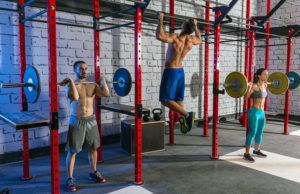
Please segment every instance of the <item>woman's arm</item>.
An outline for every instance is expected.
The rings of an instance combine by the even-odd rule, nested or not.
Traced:
[[[250,98],[251,94],[255,91],[253,90],[254,86],[253,83],[249,82],[248,85],[247,91],[245,95],[244,96],[245,100],[246,99]]]

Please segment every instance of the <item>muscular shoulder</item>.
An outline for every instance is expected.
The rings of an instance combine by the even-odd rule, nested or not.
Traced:
[[[194,36],[192,35],[186,35],[188,40],[193,40]]]
[[[191,35],[187,35],[186,39],[186,43],[189,44],[193,45],[193,44],[195,40],[195,36]]]
[[[186,35],[187,37],[188,42],[189,41],[193,41],[195,37],[194,35]]]
[[[170,33],[170,37],[175,41],[176,41],[180,40],[177,38],[180,36],[174,33],[172,33],[171,35]]]

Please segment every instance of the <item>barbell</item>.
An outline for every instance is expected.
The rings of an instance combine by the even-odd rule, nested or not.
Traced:
[[[125,68],[118,68],[113,77],[113,81],[107,81],[107,83],[112,83],[113,85],[113,87],[117,95],[123,97],[128,95],[131,90],[133,82],[129,71]],[[80,84],[85,84],[85,83],[89,84],[96,83],[94,82],[80,82]]]
[[[123,97],[128,95],[131,90],[133,82],[129,71],[125,68],[118,68],[113,77],[113,81],[107,81],[107,83],[112,83],[113,85],[113,87],[117,95]],[[94,82],[80,82],[80,84],[92,84],[96,82]]]
[[[288,89],[292,89],[291,90],[295,89],[299,86],[300,82],[300,76],[295,72],[289,72],[286,74],[279,72],[273,72],[268,78],[267,85],[268,83],[268,90],[273,94],[277,95],[282,94],[288,90]],[[239,98],[245,95],[247,91],[248,86],[248,82],[246,76],[243,74],[239,72],[232,72],[226,77],[225,82],[223,85],[228,95],[234,98]]]
[[[36,68],[35,67],[30,65],[26,69],[24,73],[23,82],[21,83],[6,83],[0,82],[0,93],[3,87],[4,88],[13,88],[22,87],[24,88],[24,92],[28,103],[35,103],[38,99],[40,94],[41,86],[39,74]],[[132,81],[131,76],[128,70],[124,68],[119,68],[115,73],[112,82],[107,82],[109,83],[113,83],[114,90],[116,91],[117,95],[122,96],[126,96],[130,92],[132,85]],[[92,84],[96,82],[94,82],[75,82],[75,84]],[[49,85],[48,83],[44,85]]]

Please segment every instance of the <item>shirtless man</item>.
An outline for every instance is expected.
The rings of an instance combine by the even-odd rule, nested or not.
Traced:
[[[94,101],[95,95],[101,97],[110,95],[108,87],[104,79],[101,79],[100,85],[90,82],[86,82],[87,72],[87,64],[83,61],[78,61],[74,63],[74,68],[76,79],[74,82],[71,78],[66,78],[58,84],[61,86],[66,86],[66,94],[69,100],[70,104],[70,122],[67,141],[66,150],[68,153],[66,159],[66,164],[68,172],[68,178],[66,182],[68,192],[69,191],[76,191],[77,189],[73,176],[75,161],[76,154],[82,150],[82,147],[89,149],[89,156],[90,166],[92,171],[89,175],[89,178],[95,182],[102,183],[106,181],[105,179],[96,168],[97,166],[97,149],[100,145],[100,141],[98,128],[94,113]]]
[[[184,98],[185,83],[185,79],[183,67],[183,61],[188,52],[191,50],[194,45],[200,45],[202,42],[201,34],[197,26],[197,21],[196,19],[184,22],[182,25],[182,30],[179,35],[175,34],[169,34],[164,31],[163,22],[164,17],[164,13],[160,12],[159,15],[159,23],[156,32],[156,38],[161,41],[165,43],[169,43],[166,57],[165,68],[162,78],[160,89],[160,100],[163,105],[175,111],[181,115],[179,119],[180,124],[182,133],[186,133],[191,130],[194,124],[195,112],[187,112],[184,107],[182,102]],[[190,35],[195,31],[195,35]]]

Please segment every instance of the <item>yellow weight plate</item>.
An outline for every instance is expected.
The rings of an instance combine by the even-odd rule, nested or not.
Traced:
[[[224,85],[226,91],[228,95],[234,98],[239,98],[245,95],[247,91],[248,85],[247,79],[245,75],[239,72],[232,72],[226,77]]]
[[[268,90],[272,93],[276,95],[282,94],[286,92],[288,90],[289,86],[289,81],[288,77],[284,73],[278,72],[273,72],[268,78]]]

